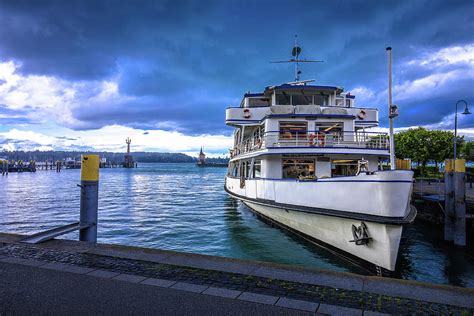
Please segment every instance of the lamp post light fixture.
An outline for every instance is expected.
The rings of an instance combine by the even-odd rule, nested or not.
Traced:
[[[472,113],[469,110],[467,102],[464,100],[458,100],[456,103],[455,118],[455,122],[454,141],[454,156],[453,167],[455,172],[455,163],[457,156],[457,116],[458,110],[457,110],[459,102],[460,103],[464,103],[465,107],[464,111],[460,114],[467,115]]]

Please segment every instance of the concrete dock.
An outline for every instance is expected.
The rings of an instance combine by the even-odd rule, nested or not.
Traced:
[[[416,197],[423,197],[434,200],[444,202],[445,188],[445,183],[438,180],[433,179],[429,180],[420,180],[416,181],[413,188],[413,192]],[[469,183],[465,184],[466,205],[469,209],[474,207],[474,187]]]
[[[53,240],[37,245],[30,245],[19,243],[24,236],[0,233],[0,314],[113,314],[242,314],[296,314],[315,313],[339,315],[424,314],[441,314],[474,315],[474,289],[470,289],[385,278],[375,277],[282,265],[169,251],[114,245],[94,244],[65,240]]]

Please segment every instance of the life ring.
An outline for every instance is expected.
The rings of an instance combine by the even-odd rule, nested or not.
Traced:
[[[316,144],[315,140],[317,136],[315,135],[317,134],[309,134],[308,138],[308,142],[309,146],[315,146]]]
[[[324,133],[318,133],[317,138],[318,145],[322,147],[325,145],[325,137]]]
[[[357,115],[357,118],[361,119],[359,120],[364,120],[366,116],[366,111],[362,109]]]
[[[243,110],[243,116],[246,120],[247,119],[251,117],[251,114],[250,109],[246,108]]]

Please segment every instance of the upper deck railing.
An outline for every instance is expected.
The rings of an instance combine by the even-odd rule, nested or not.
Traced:
[[[272,131],[266,132],[261,136],[249,138],[240,143],[230,150],[230,156],[233,158],[241,154],[252,152],[262,149],[275,148],[326,148],[330,147],[345,148],[378,149],[388,149],[389,142],[387,133],[371,132],[357,131],[359,132],[348,132],[344,131],[338,132],[321,132],[301,131],[284,130],[280,131]]]

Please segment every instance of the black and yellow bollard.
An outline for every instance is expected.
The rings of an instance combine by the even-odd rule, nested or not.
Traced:
[[[96,243],[97,239],[98,206],[98,196],[99,174],[99,155],[82,155],[81,158],[82,163],[81,168],[81,182],[80,186],[81,188],[80,211],[80,226],[88,226],[88,227],[81,229],[79,235],[79,240]]]
[[[444,237],[445,241],[453,241],[456,246],[466,246],[466,207],[465,203],[466,199],[465,194],[465,159],[456,159],[453,164],[453,159],[446,160],[445,175],[445,214]]]

